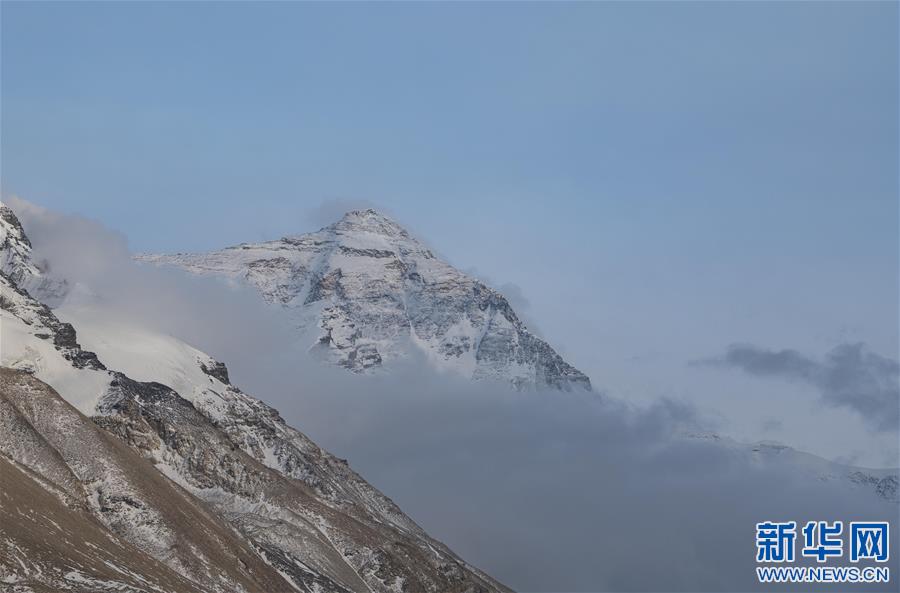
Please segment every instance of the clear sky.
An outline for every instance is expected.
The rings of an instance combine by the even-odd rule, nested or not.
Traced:
[[[321,206],[374,202],[423,237],[453,263],[505,286],[542,333],[599,386],[623,397],[648,400],[663,395],[686,398],[721,416],[723,432],[742,438],[775,438],[829,456],[880,464],[896,457],[896,434],[873,434],[847,410],[822,407],[812,389],[791,382],[687,365],[690,360],[721,355],[729,343],[746,342],[777,350],[791,347],[816,360],[842,342],[864,341],[875,353],[898,358],[898,3],[402,3],[2,3],[2,191],[53,209],[88,216],[124,233],[135,251],[192,251],[302,232],[321,226]]]

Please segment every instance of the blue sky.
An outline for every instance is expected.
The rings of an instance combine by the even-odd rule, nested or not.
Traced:
[[[373,202],[399,218],[460,268],[472,268],[496,284],[514,283],[530,302],[518,304],[544,335],[599,385],[628,398],[683,397],[722,415],[723,431],[746,439],[767,436],[761,407],[790,420],[770,436],[834,457],[845,455],[882,464],[897,448],[838,410],[816,410],[815,397],[794,384],[688,367],[687,361],[719,354],[733,341],[821,356],[842,341],[865,341],[876,353],[898,357],[898,11],[896,3],[518,3],[514,4],[200,3],[2,3],[2,191],[50,208],[88,216],[124,233],[136,251],[191,251],[303,232],[321,225],[313,211],[324,201],[335,205]],[[822,427],[839,427],[850,435],[833,443],[822,436]]]

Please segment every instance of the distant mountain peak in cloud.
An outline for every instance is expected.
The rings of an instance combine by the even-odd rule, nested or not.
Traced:
[[[592,388],[588,377],[566,361],[548,344],[530,332],[501,293],[436,257],[429,248],[394,220],[372,208],[348,211],[336,222],[315,232],[259,243],[246,243],[205,254],[141,255],[138,260],[175,266],[197,274],[221,275],[240,280],[256,288],[267,302],[287,308],[301,330],[315,332],[309,349],[329,361],[359,373],[383,367],[418,350],[436,367],[472,378],[507,381],[519,388],[548,387],[564,390]]]

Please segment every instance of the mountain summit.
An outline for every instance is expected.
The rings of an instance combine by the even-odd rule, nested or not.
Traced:
[[[287,308],[300,329],[313,332],[310,350],[357,373],[388,365],[418,348],[435,367],[460,373],[468,378],[505,380],[519,388],[592,389],[588,377],[568,363],[545,342],[529,331],[502,294],[436,257],[431,250],[392,219],[372,209],[349,211],[337,222],[315,232],[262,243],[246,243],[205,254],[139,255],[141,261],[178,266],[193,273],[228,276],[254,286],[267,302]]]

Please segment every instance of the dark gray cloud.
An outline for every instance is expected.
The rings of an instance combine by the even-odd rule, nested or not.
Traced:
[[[681,435],[710,429],[696,409],[670,399],[643,408],[597,394],[511,391],[504,385],[477,383],[430,371],[425,361],[412,357],[388,374],[361,376],[311,362],[278,311],[262,308],[259,299],[228,285],[132,263],[123,237],[83,219],[24,209],[20,214],[40,256],[49,260],[53,271],[92,292],[105,315],[120,315],[176,336],[226,361],[235,384],[275,406],[289,422],[341,457],[394,500],[435,537],[446,542],[464,558],[521,591],[721,591],[780,590],[773,586],[761,587],[755,580],[754,524],[761,520],[895,519],[897,509],[866,490],[802,476],[792,466],[758,466],[742,450],[713,439],[688,439]],[[892,527],[893,546],[900,529]]]
[[[782,378],[799,381],[812,385],[820,392],[822,402],[830,406],[850,409],[860,414],[870,426],[879,431],[896,431],[900,425],[900,363],[868,350],[863,343],[845,343],[836,347],[828,353],[822,361],[816,361],[794,350],[769,350],[748,344],[733,344],[722,357],[699,361],[695,364],[739,369],[752,375]]]

